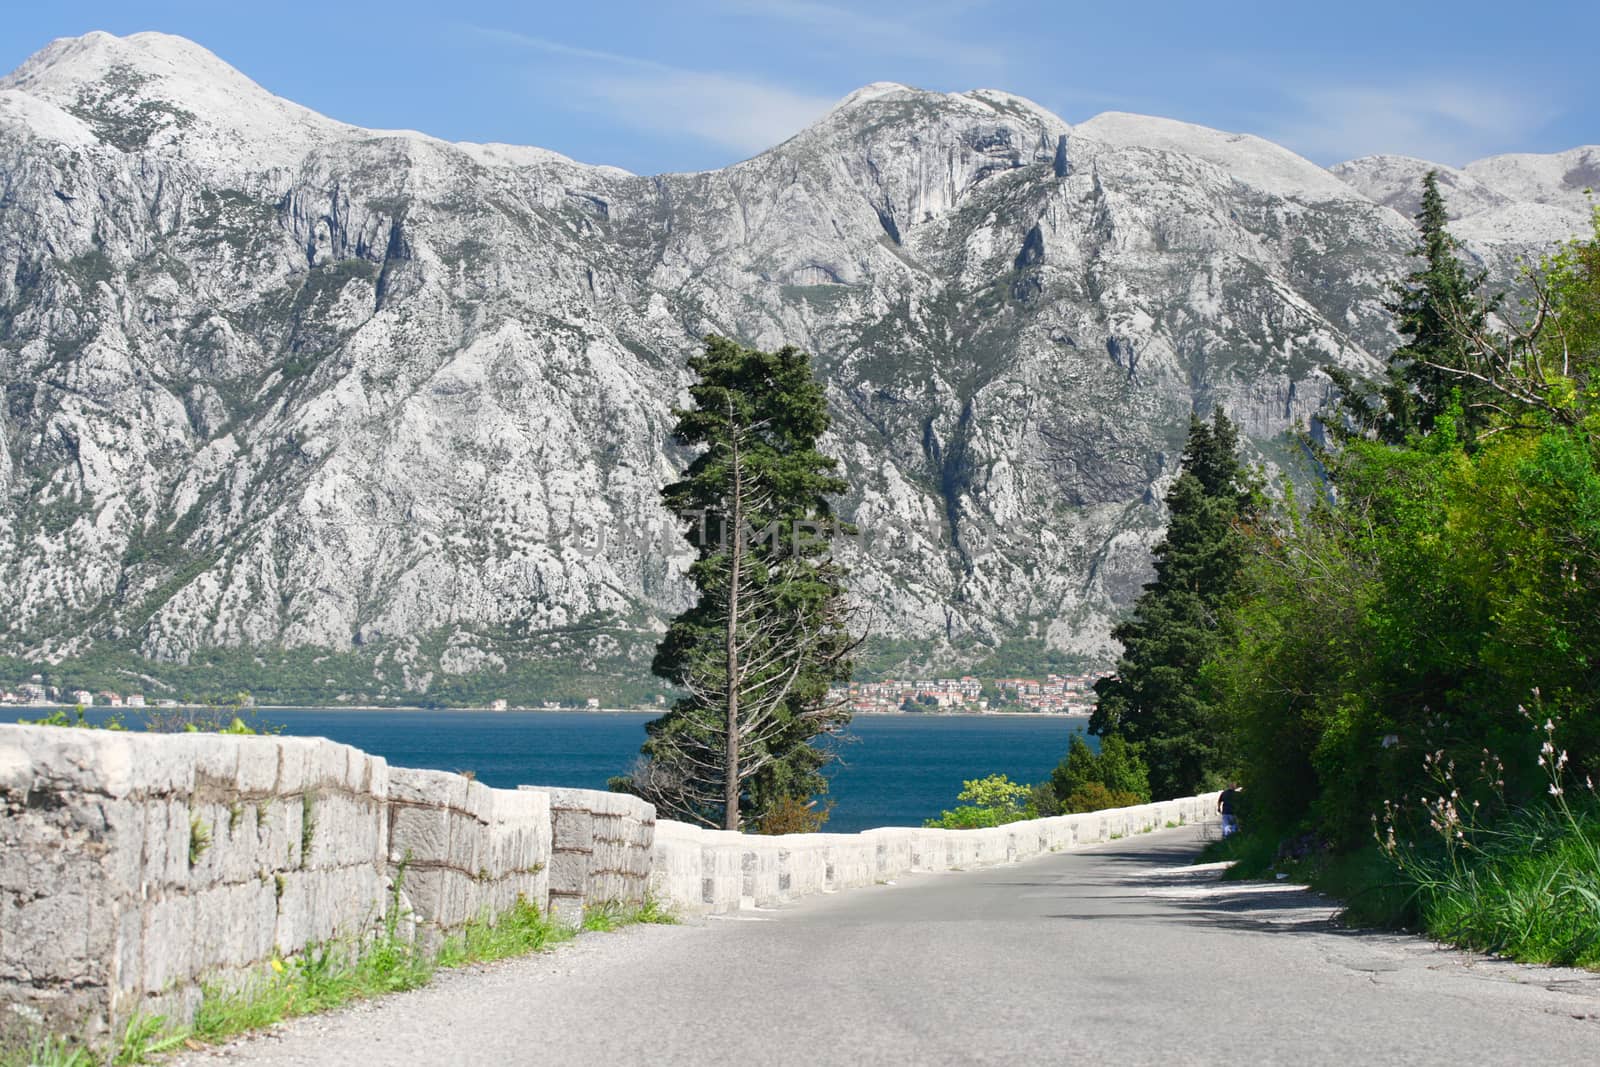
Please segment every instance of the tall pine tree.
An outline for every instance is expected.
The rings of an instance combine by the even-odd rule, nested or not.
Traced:
[[[654,672],[687,691],[667,715],[648,724],[642,760],[630,778],[613,781],[615,787],[638,793],[676,817],[734,830],[786,798],[804,798],[826,789],[820,770],[828,755],[809,742],[849,720],[846,707],[828,697],[831,683],[849,678],[852,642],[847,629],[842,573],[830,556],[829,540],[838,527],[828,498],[847,489],[817,442],[829,425],[826,399],[805,354],[789,345],[769,354],[714,335],[688,364],[700,379],[690,388],[692,407],[678,411],[674,437],[682,445],[703,448],[680,480],[663,488],[663,502],[684,521],[698,557],[689,574],[699,593],[696,604],[674,620],[656,652]]]
[[[1157,800],[1197,792],[1217,763],[1220,730],[1201,690],[1199,671],[1218,644],[1217,632],[1223,607],[1236,590],[1244,558],[1244,541],[1237,524],[1253,512],[1255,495],[1238,457],[1238,430],[1219,407],[1209,424],[1192,415],[1180,473],[1164,499],[1170,515],[1166,536],[1154,549],[1156,575],[1135,603],[1131,616],[1112,631],[1124,648],[1113,675],[1095,684],[1099,699],[1089,729],[1101,737],[1120,736],[1135,744],[1148,769],[1151,793]]]
[[[1388,444],[1403,444],[1409,436],[1431,434],[1438,417],[1460,399],[1462,415],[1457,428],[1467,439],[1488,422],[1490,393],[1468,373],[1474,366],[1472,338],[1485,336],[1491,302],[1483,298],[1484,272],[1470,272],[1458,254],[1462,245],[1449,233],[1447,207],[1438,186],[1438,172],[1431,170],[1424,177],[1421,207],[1415,218],[1420,236],[1411,254],[1422,262],[1406,278],[1394,285],[1391,301],[1385,303],[1404,342],[1392,353],[1384,377],[1375,383],[1361,383],[1339,368],[1324,368],[1343,396],[1342,407],[1352,418],[1354,433],[1371,435]]]

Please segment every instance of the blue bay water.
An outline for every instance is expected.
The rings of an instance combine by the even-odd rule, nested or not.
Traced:
[[[531,784],[603,789],[608,778],[626,772],[636,756],[652,713],[420,711],[322,709],[276,710],[261,711],[259,719],[293,735],[327,737],[384,757],[393,765],[472,772],[495,788]],[[1084,719],[1053,716],[858,716],[850,726],[850,739],[836,745],[842,761],[830,767],[832,812],[827,831],[850,832],[879,826],[916,825],[954,805],[963,781],[998,772],[1027,783],[1044,780],[1066,752],[1072,732],[1084,730]],[[0,722],[37,716],[41,709],[0,708]]]

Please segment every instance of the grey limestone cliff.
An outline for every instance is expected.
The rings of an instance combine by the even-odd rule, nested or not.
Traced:
[[[1310,419],[1328,395],[1322,364],[1370,371],[1394,343],[1381,303],[1412,242],[1406,191],[1420,164],[1383,157],[1327,171],[1263,140],[1115,113],[1073,127],[1028,101],[995,90],[946,95],[885,83],[862,88],[792,140],[722,171],[641,177],[526,147],[462,144],[341,124],[274,97],[193,43],[163,35],[91,36],[53,43],[0,83],[0,652],[54,658],[105,649],[178,664],[217,649],[359,653],[377,693],[427,692],[444,678],[500,674],[518,657],[644,672],[655,630],[685,603],[685,546],[655,492],[683,461],[666,438],[688,355],[707,332],[809,349],[824,373],[837,422],[830,443],[854,488],[841,509],[864,533],[845,553],[874,631],[953,662],[1007,642],[1103,657],[1111,619],[1140,589],[1189,411],[1221,404],[1242,421],[1263,459],[1283,457],[1282,431]],[[1548,189],[1561,157],[1505,157],[1451,173],[1473,251],[1494,269],[1581,228],[1583,206]]]

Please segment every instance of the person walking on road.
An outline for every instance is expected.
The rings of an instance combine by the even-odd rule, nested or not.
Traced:
[[[1227,837],[1237,832],[1238,828],[1237,808],[1240,794],[1243,790],[1237,783],[1233,783],[1221,792],[1217,802],[1217,810],[1221,813],[1222,829],[1222,837]]]

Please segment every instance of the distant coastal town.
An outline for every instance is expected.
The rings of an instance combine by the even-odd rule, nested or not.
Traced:
[[[853,713],[923,712],[930,713],[1019,711],[1049,714],[1088,715],[1094,704],[1093,684],[1110,672],[1069,675],[1048,674],[1042,679],[1016,677],[987,680],[968,675],[955,678],[854,682],[834,689],[835,698],[847,700]]]
[[[65,689],[44,684],[41,676],[35,675],[32,681],[17,684],[13,687],[0,686],[0,705],[46,706],[57,705],[99,706],[121,708],[176,707],[180,704],[177,700],[166,698],[147,700],[143,694],[122,694],[110,691],[95,692],[85,689]]]

